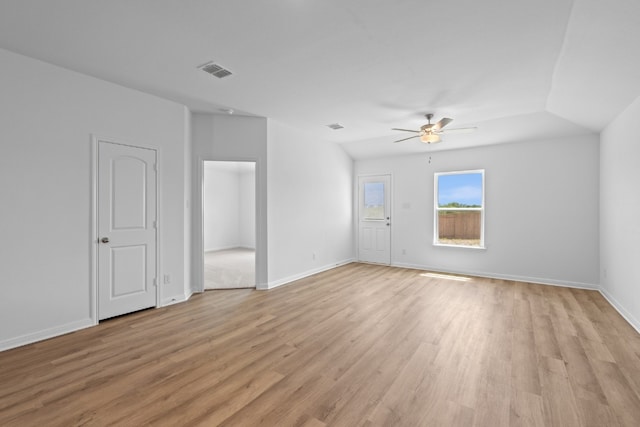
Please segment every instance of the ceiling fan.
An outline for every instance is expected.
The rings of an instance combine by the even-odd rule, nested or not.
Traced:
[[[444,127],[454,120],[450,118],[443,118],[436,123],[432,124],[431,121],[434,115],[430,113],[425,115],[429,123],[420,127],[420,130],[415,130],[395,128],[391,129],[393,130],[417,133],[418,135],[413,136],[395,141],[395,143],[404,141],[410,139],[419,137],[422,142],[430,144],[442,141],[440,135],[444,133],[464,133],[471,132],[477,129],[476,127],[460,128],[443,130]]]

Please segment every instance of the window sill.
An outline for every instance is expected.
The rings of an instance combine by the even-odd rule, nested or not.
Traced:
[[[479,246],[461,245],[449,244],[433,243],[433,246],[438,247],[463,248],[466,249],[487,250],[486,246]]]

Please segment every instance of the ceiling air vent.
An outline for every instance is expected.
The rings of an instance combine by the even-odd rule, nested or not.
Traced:
[[[332,129],[335,130],[343,129],[345,127],[338,123],[333,123],[335,124],[330,124],[326,126],[330,128]]]
[[[205,64],[198,67],[204,71],[214,76],[219,78],[223,78],[232,75],[232,72],[218,64],[212,63],[214,62],[210,62]]]

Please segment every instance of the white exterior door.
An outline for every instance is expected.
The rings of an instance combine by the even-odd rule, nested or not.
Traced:
[[[390,202],[390,175],[359,177],[359,203],[358,207],[359,223],[358,231],[359,241],[359,261],[384,264],[390,264],[390,255],[391,251],[390,244],[391,223]]]
[[[156,248],[157,244],[156,225],[156,150],[151,150],[98,140],[97,196],[98,294],[98,318],[103,319],[128,313],[157,305],[156,286]]]

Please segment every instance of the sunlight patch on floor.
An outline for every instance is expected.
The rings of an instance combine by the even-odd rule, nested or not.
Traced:
[[[420,276],[432,278],[451,280],[459,281],[463,282],[467,282],[472,280],[472,278],[468,277],[451,275],[438,273],[421,273]]]

